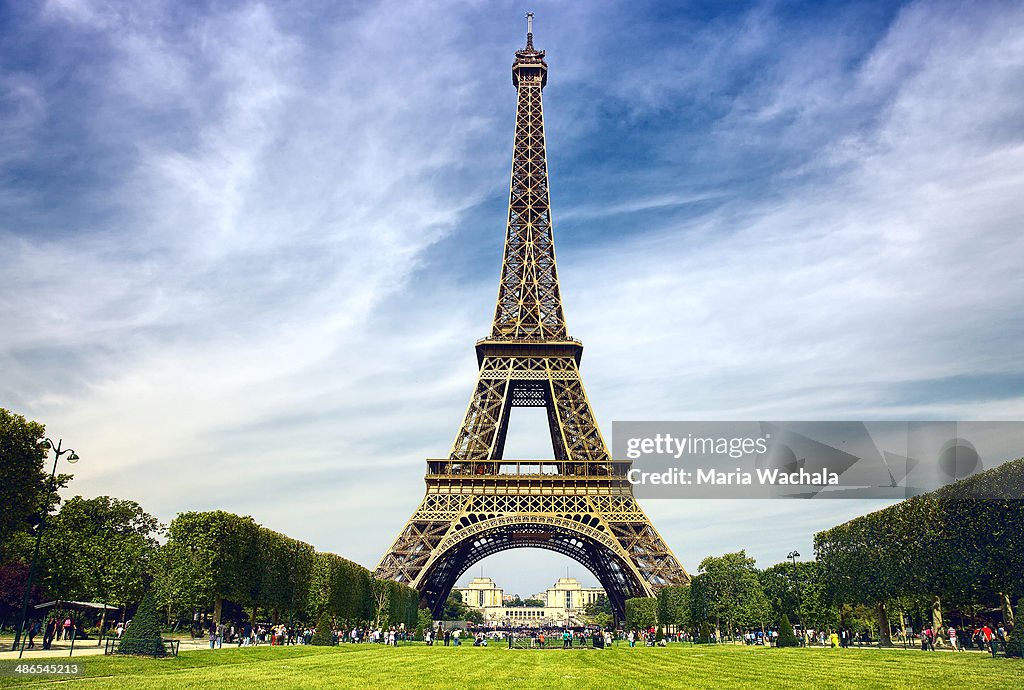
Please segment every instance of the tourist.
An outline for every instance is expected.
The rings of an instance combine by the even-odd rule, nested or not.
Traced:
[[[31,621],[29,626],[28,635],[28,643],[27,648],[32,650],[35,646],[34,641],[35,636],[39,633],[40,629],[40,621]]]
[[[457,628],[452,632],[453,646],[461,646],[460,637],[461,633],[460,629]]]
[[[982,649],[988,648],[988,651],[992,651],[993,631],[986,622],[981,629],[981,635],[984,646]]]
[[[47,622],[43,637],[43,650],[50,650],[53,641],[56,637],[58,633],[59,625],[58,621],[56,619],[51,617]]]
[[[963,651],[958,647],[957,640],[957,632],[954,626],[950,626],[948,629],[947,634],[950,644],[953,651]]]
[[[930,626],[926,626],[924,630],[921,633],[922,651],[935,651],[934,642],[934,634]]]

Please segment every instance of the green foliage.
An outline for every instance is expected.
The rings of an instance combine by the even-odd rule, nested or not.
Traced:
[[[140,599],[151,578],[150,571],[158,546],[157,537],[162,531],[162,525],[135,502],[104,496],[88,499],[77,496],[66,501],[57,514],[50,519],[42,538],[41,559],[43,580],[50,595],[56,599],[97,601],[122,606]]]
[[[448,621],[455,621],[466,620],[466,616],[470,608],[463,601],[461,592],[452,589],[447,599],[443,611],[443,620]]]
[[[873,606],[896,597],[930,598],[935,596],[965,606],[977,603],[997,606],[1003,594],[1015,599],[1024,596],[1024,542],[1018,538],[1024,528],[1024,459],[1016,460],[942,488],[861,517],[815,535],[817,558],[829,576],[828,595],[833,602]]]
[[[243,517],[221,511],[203,513],[189,512],[179,514],[171,523],[165,562],[170,570],[170,579],[177,584],[170,593],[182,596],[186,600],[175,602],[196,609],[208,608],[219,599],[229,599],[244,607],[253,606],[252,579],[260,580],[259,527],[251,517]]]
[[[311,639],[311,644],[317,646],[333,646],[335,642],[334,636],[332,631],[330,619],[325,612],[318,618],[314,633]]]
[[[1006,656],[1013,658],[1024,658],[1024,630],[1018,633],[1012,633],[1006,644]]]
[[[665,586],[657,594],[658,608],[657,612],[658,620],[661,625],[672,626],[679,628],[688,628],[692,623],[691,607],[689,586]]]
[[[404,624],[408,629],[412,629],[417,620],[419,600],[418,593],[414,590],[404,585],[391,580],[383,580],[373,579],[372,587],[376,604],[375,619],[379,625],[388,626]]]
[[[777,644],[778,647],[798,647],[798,641],[787,614],[782,614],[781,621],[778,633]]]
[[[432,630],[434,626],[434,622],[432,618],[430,610],[424,607],[419,609],[418,610],[416,626],[417,630],[417,636],[422,640],[426,631]]]
[[[657,623],[657,599],[653,597],[638,597],[627,599],[626,602],[625,613],[627,629],[649,629]]]
[[[760,578],[769,608],[769,620],[774,623],[780,622],[783,614],[799,614],[801,623],[806,627],[825,629],[837,627],[839,620],[839,613],[828,594],[828,575],[816,561],[797,562],[795,566],[790,562],[778,563],[760,572]]]
[[[118,645],[118,652],[122,654],[128,654],[160,657],[165,655],[165,650],[155,608],[154,599],[148,591],[143,597],[134,616],[125,631]]]
[[[416,624],[419,595],[414,589],[389,580],[374,580],[372,573],[358,564],[331,553],[318,553],[309,545],[258,525],[250,518],[217,511],[208,513],[182,513],[171,523],[168,541],[154,557],[153,578],[162,605],[180,609],[208,609],[217,602],[228,600],[248,610],[255,608],[280,613],[293,612],[301,618],[317,620],[324,616],[354,624],[376,620],[385,625],[406,625],[410,630]]]
[[[529,598],[522,601],[522,606],[527,607],[543,607],[547,604],[544,600],[535,598]]]
[[[52,465],[46,461],[47,452],[39,448],[38,442],[44,435],[45,427],[37,422],[28,421],[22,416],[0,408],[0,518],[0,565],[14,558],[30,558],[32,532],[43,516],[49,513],[59,502],[58,489],[67,485],[72,475],[58,474],[52,484],[49,477]]]
[[[614,613],[609,599],[603,593],[592,602],[586,605],[585,609],[585,616],[588,622],[596,624],[602,629],[608,629],[614,624]]]
[[[309,591],[315,552],[313,546],[260,526],[257,539],[260,556],[259,577],[253,577],[250,592],[250,601],[262,608],[280,612],[304,610],[306,597]]]
[[[711,641],[712,633],[712,629],[707,621],[702,621],[699,627],[699,632],[697,642],[702,643],[707,643]]]
[[[769,608],[753,558],[748,558],[743,550],[718,557],[707,557],[700,565],[700,572],[692,579],[690,598],[691,614],[694,620],[716,621],[719,625],[724,622],[726,631],[731,634],[740,626],[760,626],[765,624],[769,615]]]

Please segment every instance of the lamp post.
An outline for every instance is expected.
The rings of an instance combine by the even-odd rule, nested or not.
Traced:
[[[25,586],[22,613],[18,633],[15,637],[12,651],[19,647],[20,640],[19,659],[23,656],[25,644],[25,627],[30,599],[31,589],[39,552],[42,532],[44,528],[48,506],[44,506],[36,532],[36,539],[33,556]],[[57,442],[56,449],[49,438],[44,438],[39,442],[38,447],[44,454],[50,450],[54,450],[55,457],[50,479],[50,487],[54,484],[57,465],[60,457],[69,452],[68,462],[74,464],[80,459],[73,449],[62,449],[62,439]]]
[[[804,629],[802,617],[802,598],[800,590],[798,572],[796,564],[796,560],[800,555],[798,551],[794,550],[787,555],[787,558],[791,560],[793,565],[793,577],[798,599],[798,609],[797,611],[800,624],[802,629]]]

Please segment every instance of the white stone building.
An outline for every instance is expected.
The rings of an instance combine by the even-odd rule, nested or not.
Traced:
[[[465,587],[458,588],[464,603],[482,611],[485,621],[496,626],[508,625],[537,627],[580,624],[586,607],[606,593],[599,587],[584,587],[574,578],[560,578],[542,594],[533,595],[546,603],[543,607],[506,606],[503,590],[490,578],[475,578]]]

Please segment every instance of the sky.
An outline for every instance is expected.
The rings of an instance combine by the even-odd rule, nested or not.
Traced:
[[[112,495],[137,501],[166,524],[180,511],[225,509],[373,568],[423,496],[424,459],[447,455],[476,377],[473,343],[489,331],[501,262],[515,106],[510,63],[525,41],[525,11],[535,11],[534,36],[550,67],[544,102],[556,245],[569,332],[586,344],[581,373],[608,441],[613,420],[908,419],[1023,419],[1024,406],[1024,6],[1016,2],[803,3],[769,2],[215,2],[53,0],[0,6],[0,405],[43,423],[82,457],[66,495]],[[650,501],[643,507],[691,574],[704,557],[744,549],[766,568],[796,548],[808,559],[814,533],[881,505],[856,501]],[[533,594],[567,573],[595,585],[594,577],[560,555],[516,550],[490,557],[459,581],[485,572],[510,592]],[[516,409],[505,456],[536,457],[548,448],[541,417]]]

